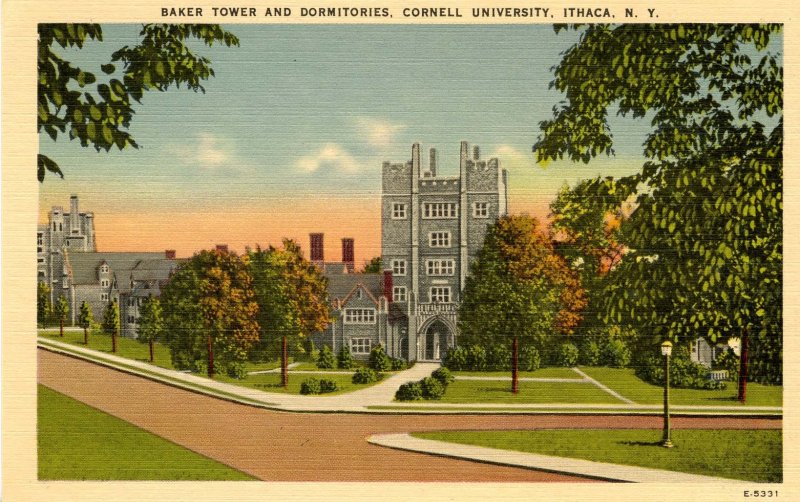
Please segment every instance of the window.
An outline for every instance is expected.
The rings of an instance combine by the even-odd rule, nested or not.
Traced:
[[[477,202],[473,204],[473,217],[478,218],[488,218],[488,202]]]
[[[445,259],[441,260],[426,260],[426,269],[427,275],[440,276],[449,276],[454,274],[455,261],[451,259]]]
[[[101,293],[101,301],[108,301],[109,299],[109,294],[107,293]]]
[[[100,286],[103,287],[108,287],[109,285],[109,280],[107,279],[102,279],[100,282]]]
[[[46,261],[45,260],[44,258],[37,258],[37,263],[42,264]]]
[[[356,354],[369,354],[371,349],[371,340],[368,338],[354,338],[350,340],[351,353]]]
[[[406,212],[407,205],[404,203],[393,203],[392,210],[392,219],[407,219],[407,210]]]
[[[431,287],[430,290],[430,302],[435,303],[450,303],[450,287]]]
[[[391,260],[391,266],[393,275],[398,276],[406,276],[406,260]]]
[[[393,289],[393,301],[398,302],[404,302],[407,300],[406,291],[406,287],[402,286],[394,286]]]
[[[109,269],[109,267],[105,264],[103,264],[100,268],[100,272],[103,273],[108,273]]]
[[[427,219],[440,218],[456,218],[456,203],[423,203],[423,218]]]
[[[127,322],[128,324],[132,324],[136,322],[134,316],[130,315],[128,315],[127,318]]]
[[[429,243],[430,247],[450,247],[451,237],[450,232],[443,231],[445,232],[433,232],[429,233]]]
[[[375,309],[345,309],[344,323],[349,324],[375,324]]]
[[[361,289],[360,288],[356,290],[355,296],[357,299],[361,299],[363,298],[363,294]]]

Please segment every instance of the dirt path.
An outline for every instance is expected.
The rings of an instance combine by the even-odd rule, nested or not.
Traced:
[[[631,428],[659,428],[661,424],[659,417],[532,416],[450,415],[441,416],[419,415],[388,416],[384,415],[295,413],[269,411],[231,403],[171,387],[73,358],[38,350],[39,382],[181,445],[265,480],[300,481],[582,481],[570,476],[449,459],[388,449],[368,444],[364,439],[372,434],[432,430],[626,427]],[[782,421],[740,418],[674,418],[673,427],[681,428],[781,428]]]

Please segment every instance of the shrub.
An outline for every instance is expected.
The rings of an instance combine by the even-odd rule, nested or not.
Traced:
[[[304,395],[315,394],[321,394],[321,383],[318,379],[314,378],[310,378],[305,380],[301,384],[300,393]]]
[[[621,368],[627,367],[630,363],[631,359],[631,352],[627,345],[623,340],[617,339],[608,339],[600,351],[600,359],[602,365]]]
[[[445,354],[442,360],[442,365],[453,371],[458,371],[467,369],[468,365],[468,350],[464,347],[456,347],[448,350]]]
[[[538,350],[532,346],[525,346],[520,349],[518,364],[519,362],[519,368],[523,371],[535,371],[540,368],[541,359]]]
[[[247,372],[246,367],[244,362],[240,361],[232,361],[227,364],[225,369],[228,376],[232,378],[241,379],[245,379],[247,376]]]
[[[392,365],[391,360],[380,343],[371,350],[369,357],[369,367],[378,372],[383,372],[391,370]]]
[[[423,378],[420,383],[422,391],[422,395],[424,399],[438,400],[444,395],[445,389],[444,385],[437,379],[432,377]]]
[[[371,369],[362,367],[357,369],[352,378],[352,383],[357,384],[363,384],[372,383],[378,381],[380,377],[378,373]]]
[[[683,388],[707,390],[723,390],[728,386],[723,382],[708,379],[708,370],[705,366],[693,362],[682,353],[677,356],[670,358],[670,386],[676,388]],[[665,378],[664,373],[664,361],[662,356],[652,355],[644,359],[643,363],[636,365],[635,374],[641,379],[654,385],[663,386]]]
[[[395,399],[399,401],[408,401],[421,400],[423,397],[422,383],[418,381],[419,382],[409,382],[401,385],[395,395]]]
[[[318,368],[323,369],[331,369],[335,368],[336,360],[331,350],[327,345],[323,345],[322,349],[319,352],[318,358],[316,364]]]
[[[465,369],[475,371],[485,371],[487,368],[487,360],[485,348],[476,345],[469,348],[467,354],[467,363]]]
[[[568,342],[562,344],[559,348],[557,354],[557,364],[566,367],[572,367],[577,365],[579,354],[578,348],[573,344]]]
[[[343,345],[339,352],[337,360],[338,367],[342,369],[351,369],[354,364],[354,360],[348,346],[347,345]]]
[[[338,390],[338,386],[336,382],[330,379],[320,379],[319,383],[320,387],[320,393],[327,393],[334,392]]]
[[[434,371],[431,376],[439,381],[445,388],[454,381],[454,377],[448,369],[444,367],[441,367]]]
[[[733,350],[727,350],[716,357],[712,367],[715,369],[724,370],[728,370],[728,380],[733,381],[737,381],[740,367],[740,357],[736,355]]]
[[[391,368],[394,372],[395,371],[403,370],[407,368],[407,364],[405,360],[398,358],[391,358]]]
[[[511,370],[512,362],[512,353],[510,348],[505,344],[497,344],[490,347],[486,352],[486,369],[496,371]]]
[[[303,341],[303,347],[306,357],[313,361],[313,357],[316,351],[315,342],[310,338],[308,338]]]
[[[579,361],[581,365],[590,366],[597,366],[600,364],[601,356],[601,352],[600,347],[596,341],[591,339],[587,339],[580,345],[579,354]]]

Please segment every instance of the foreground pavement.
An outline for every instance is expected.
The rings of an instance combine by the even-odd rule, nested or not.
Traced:
[[[194,390],[187,390],[84,360],[46,350],[38,350],[38,381],[42,384],[171,441],[263,480],[288,481],[558,481],[592,481],[593,474],[562,473],[561,459],[552,465],[524,466],[495,465],[482,458],[449,458],[379,446],[366,441],[369,437],[418,431],[634,428],[653,430],[655,437],[660,437],[661,418],[657,416],[496,415],[466,415],[294,413],[267,410],[219,399]],[[782,429],[782,419],[729,417],[674,417],[673,428],[744,429]]]

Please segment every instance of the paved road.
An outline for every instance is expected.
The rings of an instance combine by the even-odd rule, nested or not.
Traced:
[[[627,416],[623,417],[470,415],[388,415],[294,413],[269,411],[232,403],[168,386],[70,357],[38,350],[39,382],[181,445],[265,480],[294,481],[582,481],[582,478],[518,468],[503,467],[399,451],[368,444],[366,438],[375,434],[431,430],[631,427],[658,429],[661,424],[658,417]],[[675,418],[672,425],[677,428],[781,428],[781,420],[734,418]]]

